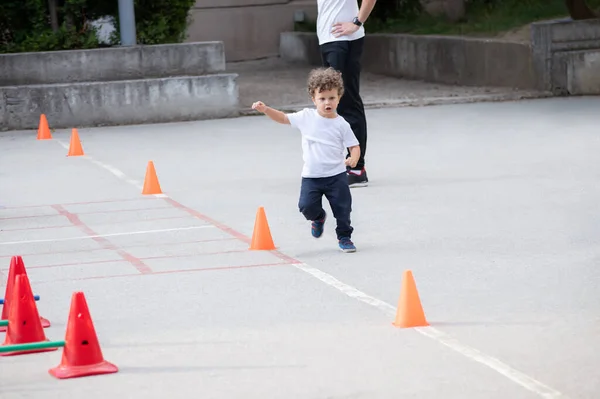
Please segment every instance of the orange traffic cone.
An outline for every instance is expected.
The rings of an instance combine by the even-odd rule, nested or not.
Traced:
[[[148,195],[161,194],[162,192],[156,173],[153,161],[149,161],[147,167],[143,189],[142,194]]]
[[[429,325],[425,317],[416,286],[411,270],[406,270],[403,275],[401,291],[395,320],[393,323],[394,326],[402,328],[427,326]]]
[[[76,128],[73,128],[71,137],[69,150],[67,156],[83,156],[84,154],[81,143],[79,137],[78,132]]]
[[[45,114],[41,114],[40,116],[40,120],[38,130],[37,140],[47,140],[52,139],[52,137],[47,120]]]
[[[250,249],[253,250],[274,250],[275,246],[273,241],[268,223],[265,212],[264,207],[259,207],[256,216],[253,234]]]
[[[11,299],[12,303],[9,314],[8,321],[8,327],[3,345],[11,345],[49,341],[46,337],[42,326],[36,304],[29,283],[27,275],[23,274],[18,274],[16,278],[15,284]],[[6,356],[42,352],[58,350],[56,346],[49,348],[21,350],[9,352],[2,352],[0,355]]]
[[[83,292],[74,292],[72,297],[68,322],[66,332],[65,343],[60,364],[57,366],[48,370],[51,375],[60,379],[71,378],[102,374],[115,373],[118,371],[118,367],[104,359],[95,330]]]
[[[21,256],[13,256],[11,259],[4,297],[4,302],[1,317],[2,320],[8,320],[11,308],[14,307],[12,298],[13,298],[14,287],[16,282],[16,276],[22,274],[27,276],[23,260]],[[42,323],[42,327],[46,328],[50,326],[50,321],[40,316],[40,322]],[[0,326],[0,332],[6,331],[8,327]],[[29,285],[29,281],[27,278],[27,282]]]

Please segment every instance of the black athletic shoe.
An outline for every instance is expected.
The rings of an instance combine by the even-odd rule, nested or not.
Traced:
[[[349,185],[351,188],[356,187],[366,187],[368,184],[368,179],[367,174],[365,168],[357,170],[355,169],[348,169],[348,173],[347,171]]]

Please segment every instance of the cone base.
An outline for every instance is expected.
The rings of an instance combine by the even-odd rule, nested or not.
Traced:
[[[273,244],[273,246],[269,245],[265,245],[261,246],[257,245],[255,246],[251,246],[250,245],[249,250],[258,251],[263,251],[276,250],[276,248]]]
[[[49,374],[59,379],[75,378],[87,376],[107,374],[118,372],[118,367],[115,365],[107,361],[102,361],[102,362],[90,365],[80,366],[76,366],[60,365],[48,370]]]
[[[411,323],[394,321],[393,323],[392,321],[392,325],[399,328],[405,328],[422,327],[426,327],[430,326],[428,322],[424,321],[423,322],[419,322]]]
[[[51,326],[51,325],[50,321],[42,317],[40,317],[40,320],[43,328],[47,328]],[[6,332],[8,328],[7,326],[4,326],[0,327],[0,332]]]

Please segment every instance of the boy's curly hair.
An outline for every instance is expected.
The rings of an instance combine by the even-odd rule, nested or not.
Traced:
[[[344,92],[342,74],[331,67],[326,68],[316,68],[311,71],[308,77],[308,93],[312,98],[316,89],[318,93],[326,90],[336,89],[341,97]]]

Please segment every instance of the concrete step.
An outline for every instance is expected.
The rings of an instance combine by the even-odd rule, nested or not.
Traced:
[[[39,122],[40,114],[45,113],[51,128],[63,128],[154,123],[220,118],[237,116],[239,112],[239,97],[237,81],[237,74],[218,73],[204,76],[179,76],[160,78],[32,85],[0,87],[0,130],[14,130],[37,129]]]

